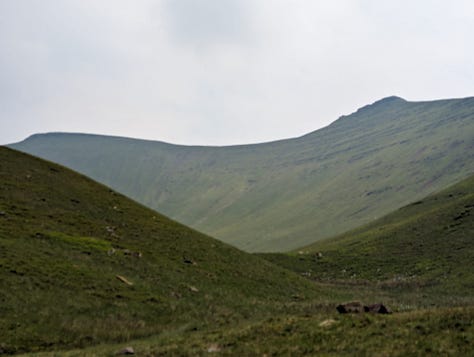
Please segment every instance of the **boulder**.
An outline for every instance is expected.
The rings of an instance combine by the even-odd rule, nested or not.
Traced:
[[[391,314],[392,312],[390,308],[380,303],[369,305],[364,305],[360,302],[348,302],[350,303],[340,304],[336,308],[339,313],[365,313],[363,312],[372,313],[387,314]]]
[[[366,312],[373,313],[386,314],[390,314],[392,313],[391,309],[384,305],[380,303],[379,303],[371,305],[365,306],[364,307],[364,311]]]
[[[341,304],[336,307],[337,311],[340,313],[360,313],[364,312],[364,307],[362,303],[360,302],[348,302],[350,303]]]

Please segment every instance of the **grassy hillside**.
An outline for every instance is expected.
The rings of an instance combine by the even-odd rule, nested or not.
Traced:
[[[73,134],[55,134],[35,135],[12,147],[64,164],[100,181],[177,220],[248,251],[274,251],[291,250],[323,238],[333,236],[371,221],[404,205],[448,186],[472,174],[474,169],[474,98],[421,102],[409,102],[397,97],[390,97],[365,107],[350,115],[341,117],[330,126],[299,138],[263,144],[226,147],[187,147],[155,142],[113,137]]]
[[[448,272],[448,278],[454,281],[452,290],[431,289],[427,284],[411,285],[401,281],[385,285],[327,275],[316,283],[266,261],[260,257],[242,252],[174,222],[66,168],[0,147],[0,354],[24,352],[29,356],[112,356],[127,346],[132,346],[139,356],[177,355],[182,356],[206,355],[213,352],[224,355],[427,355],[471,356],[474,335],[472,285],[459,288],[463,280],[469,284],[470,265],[466,258],[472,251],[469,246],[453,250],[450,259],[458,262],[461,268]],[[339,302],[358,299],[368,303],[382,301],[396,312],[389,316],[362,315],[343,316],[336,313],[335,307]],[[306,257],[314,257],[312,246],[304,255],[264,255],[312,279],[305,271],[295,265],[307,263]],[[472,202],[472,180],[459,185],[457,190],[441,193],[460,201]],[[455,222],[463,221],[452,229],[472,237],[467,206]],[[336,267],[339,257],[333,259],[328,245],[323,257]],[[419,253],[413,253],[410,260],[417,261]],[[396,269],[396,265],[387,264],[387,269]],[[339,262],[345,266],[350,262],[346,259]],[[430,202],[424,199],[417,207]]]
[[[239,324],[245,320],[255,321],[269,315],[291,313],[294,300],[303,301],[311,298],[326,299],[316,286],[292,273],[206,236],[168,219],[81,175],[59,166],[0,146],[0,354],[50,349],[91,346],[99,343],[128,341],[133,338],[206,329]]]
[[[446,298],[436,301],[437,305],[460,298],[472,301],[474,289],[474,195],[474,176],[471,177],[447,189],[417,201],[371,223],[331,239],[322,240],[291,254],[269,254],[260,256],[317,281],[356,283],[377,283],[380,287],[402,286],[423,292],[424,300],[431,300],[433,294],[438,299],[442,294]]]

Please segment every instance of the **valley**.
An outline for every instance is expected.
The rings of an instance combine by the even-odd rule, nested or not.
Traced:
[[[207,147],[185,146],[126,138],[81,134],[55,133],[35,135],[11,147],[64,165],[82,173],[178,221],[218,239],[250,252],[274,252],[289,251],[344,232],[370,222],[401,207],[468,177],[474,166],[474,98],[443,100],[424,102],[410,102],[398,97],[388,97],[340,118],[327,127],[297,138],[261,144],[223,147]]]
[[[314,354],[343,355],[385,353],[391,355],[419,354],[469,356],[474,335],[474,316],[472,256],[474,181],[471,177],[445,190],[427,197],[378,220],[335,238],[320,241],[291,253],[248,254],[192,230],[126,198],[120,194],[63,167],[5,148],[0,148],[0,258],[2,314],[0,320],[0,347],[3,354],[25,353],[29,356],[111,356],[129,346],[140,356],[219,354],[223,355],[274,354],[309,355]],[[342,301],[382,302],[394,310],[392,315],[355,314],[339,315],[334,307]]]
[[[392,96],[362,108],[325,128],[302,137],[263,144],[226,147],[190,147],[125,138],[63,133],[37,134],[18,144],[0,147],[0,354],[35,356],[110,356],[129,353],[141,356],[180,355],[379,355],[402,356],[410,355],[471,356],[474,336],[474,245],[474,98],[416,103]],[[381,303],[393,313],[389,315],[366,312],[340,314],[335,307],[348,301],[360,306]]]

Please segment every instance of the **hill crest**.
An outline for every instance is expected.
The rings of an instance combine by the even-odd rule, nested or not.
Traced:
[[[223,147],[180,146],[158,142],[112,137],[68,134],[39,136],[11,146],[13,147],[64,164],[100,181],[177,220],[241,248],[251,251],[277,251],[294,249],[320,239],[334,235],[368,222],[410,202],[455,183],[474,172],[474,98],[419,102],[409,102],[397,97],[388,97],[347,116],[342,117],[327,127],[297,138],[259,144]]]

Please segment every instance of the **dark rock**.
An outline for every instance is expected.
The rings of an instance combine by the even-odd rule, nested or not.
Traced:
[[[135,258],[140,258],[142,257],[142,253],[140,252],[132,252],[132,256],[137,257]]]
[[[371,305],[365,306],[364,307],[364,311],[366,312],[373,313],[386,314],[390,314],[392,313],[391,309],[384,305],[380,303],[379,303]]]
[[[196,265],[196,264],[197,263],[192,260],[185,257],[183,257],[183,262],[187,264]]]
[[[336,308],[339,313],[363,313],[365,312],[369,313],[390,314],[392,313],[391,309],[384,305],[380,303],[369,305],[364,305],[360,302],[349,302],[351,303],[340,304]]]
[[[364,307],[361,302],[348,302],[350,303],[342,304],[338,305],[336,308],[339,313],[360,313],[364,312]]]
[[[128,249],[124,249],[123,252],[124,255],[128,256],[132,256],[137,258],[141,258],[142,257],[142,253],[140,252],[135,252]]]

